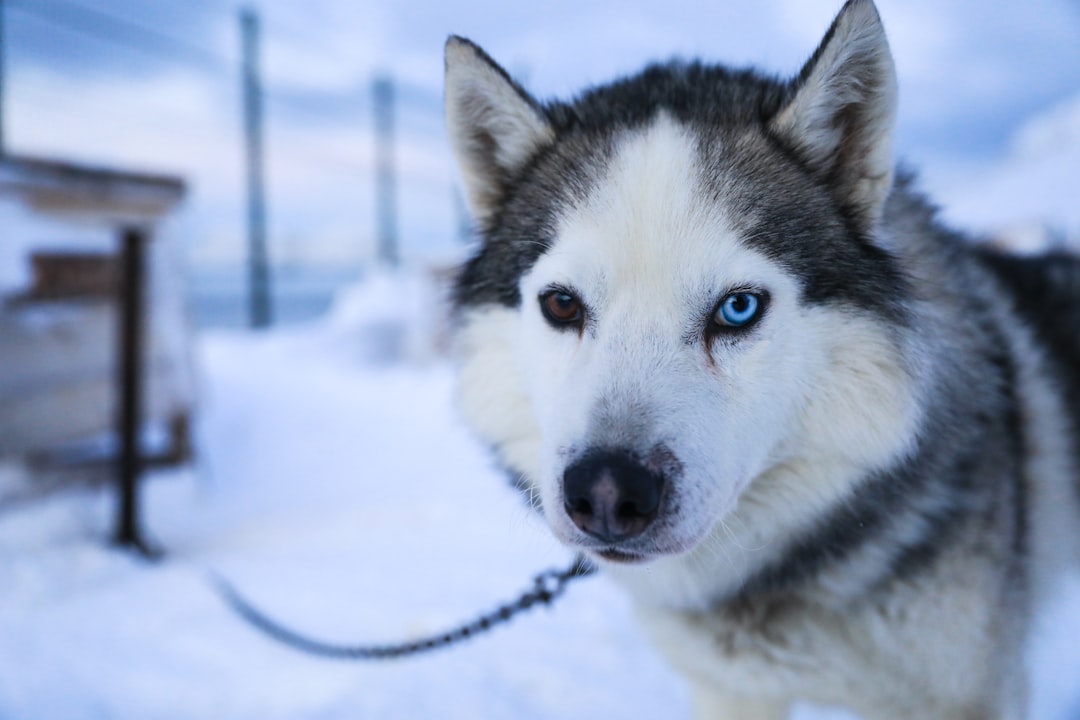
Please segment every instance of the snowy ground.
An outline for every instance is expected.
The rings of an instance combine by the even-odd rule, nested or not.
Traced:
[[[514,596],[539,569],[565,564],[570,557],[529,513],[457,420],[452,407],[450,369],[440,362],[387,365],[357,337],[327,323],[259,336],[223,333],[205,336],[198,349],[206,381],[200,433],[202,459],[197,469],[157,474],[146,485],[146,524],[170,555],[154,566],[107,547],[110,498],[94,491],[64,493],[0,514],[0,718],[193,718],[266,719],[281,718],[568,719],[689,717],[689,703],[681,681],[654,656],[634,628],[626,599],[601,577],[582,581],[551,611],[540,610],[483,639],[424,658],[376,665],[320,661],[278,646],[245,626],[225,608],[206,583],[205,570],[218,569],[272,614],[313,635],[335,641],[390,640],[440,629]],[[1036,653],[1036,720],[1080,718],[1080,587],[1074,587]],[[800,709],[799,720],[834,720],[843,714]]]

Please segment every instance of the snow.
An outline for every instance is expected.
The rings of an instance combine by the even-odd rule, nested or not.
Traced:
[[[515,597],[539,570],[567,565],[572,553],[558,545],[493,466],[491,458],[462,427],[453,408],[452,369],[436,356],[405,353],[409,361],[391,361],[385,344],[375,352],[365,344],[385,342],[385,328],[400,311],[386,301],[399,288],[384,276],[345,297],[332,317],[320,323],[262,334],[204,334],[198,346],[204,393],[198,430],[200,458],[197,468],[154,473],[145,483],[145,525],[169,555],[155,565],[108,546],[112,497],[102,490],[70,490],[0,513],[0,718],[260,718],[515,718],[689,718],[689,699],[682,681],[652,652],[634,625],[628,599],[603,577],[580,580],[551,610],[539,609],[465,645],[414,659],[377,664],[322,661],[282,647],[243,624],[213,593],[206,572],[219,571],[267,613],[308,634],[333,642],[390,641],[437,631]],[[1080,655],[1080,582],[1072,584],[1036,650],[1036,720],[1077,719]],[[801,708],[798,720],[838,720],[846,714]]]

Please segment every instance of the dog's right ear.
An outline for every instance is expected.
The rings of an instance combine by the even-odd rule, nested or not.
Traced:
[[[554,134],[539,104],[479,47],[464,38],[451,36],[445,46],[445,108],[448,131],[466,188],[467,202],[475,220],[482,225],[490,219],[506,184],[539,147],[551,141]]]
[[[867,232],[878,222],[892,183],[893,171],[892,141],[897,101],[895,69],[880,17],[872,0],[848,0],[840,11],[819,47],[793,84],[794,92],[788,104],[771,121],[772,130],[791,143],[808,167],[828,182],[859,227]]]

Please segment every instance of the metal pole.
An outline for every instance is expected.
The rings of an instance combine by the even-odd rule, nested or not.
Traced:
[[[148,557],[157,557],[161,553],[146,542],[139,521],[139,477],[142,467],[139,443],[143,377],[143,329],[145,269],[144,250],[148,237],[143,229],[127,228],[122,231],[121,244],[121,268],[118,299],[117,348],[117,383],[119,393],[117,419],[117,432],[120,443],[117,466],[119,499],[114,540],[117,545],[133,549]]]
[[[5,4],[4,0],[0,0],[0,158],[7,156],[7,150],[5,128],[5,107],[4,103],[6,92],[6,65],[5,61],[7,52],[5,26],[4,24],[6,12]]]
[[[262,126],[263,106],[258,60],[259,22],[257,14],[251,9],[242,9],[240,14],[243,54],[243,86],[248,202],[249,299],[250,323],[253,328],[263,328],[271,323],[270,279],[267,253]]]
[[[375,149],[376,197],[378,258],[382,263],[393,266],[399,263],[396,208],[396,170],[394,152],[394,84],[390,77],[379,77],[374,81]]]

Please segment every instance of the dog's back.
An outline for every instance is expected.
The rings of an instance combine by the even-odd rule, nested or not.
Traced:
[[[1080,436],[1080,257],[1059,252],[1034,257],[1020,257],[986,249],[981,254],[985,262],[992,269],[1014,298],[1016,312],[1034,329],[1037,341],[1045,350],[1047,366],[1060,384],[1073,420],[1073,432]],[[1078,457],[1080,455],[1080,438],[1076,440]]]

